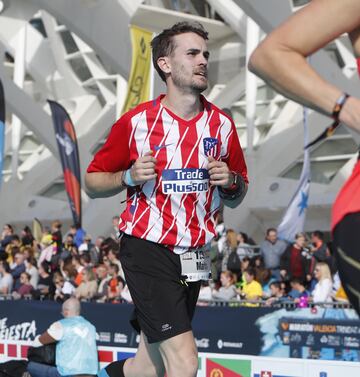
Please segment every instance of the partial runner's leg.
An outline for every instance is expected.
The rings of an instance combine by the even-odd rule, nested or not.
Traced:
[[[159,351],[159,343],[155,343],[149,344],[145,335],[142,331],[141,334],[140,343],[135,357],[127,360],[124,366],[125,377],[136,377],[140,376],[149,377],[164,377],[165,369],[163,361],[161,355]]]
[[[186,332],[175,336],[160,343],[159,349],[164,362],[167,375],[167,377],[194,377],[197,375],[198,365],[198,355],[194,337],[192,331],[188,331]]]
[[[143,332],[141,332],[140,341],[138,349],[135,357],[124,360],[126,361],[115,362],[111,363],[98,374],[99,377],[140,377],[138,376],[147,377],[164,377],[165,371],[164,365],[158,348],[160,343],[149,344]]]
[[[360,314],[360,232],[360,213],[353,213],[345,216],[336,226],[334,232],[334,240],[336,248],[336,261],[339,271],[341,281],[344,289],[351,303],[354,307],[358,314]]]

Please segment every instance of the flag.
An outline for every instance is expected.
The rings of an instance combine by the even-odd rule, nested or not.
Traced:
[[[278,228],[278,237],[289,242],[293,242],[296,234],[303,231],[308,203],[311,179],[309,147],[304,149],[304,160],[301,174],[298,186],[290,202]],[[303,123],[304,127],[304,146],[308,146],[308,135],[307,108],[304,108],[304,119]]]
[[[3,164],[4,158],[5,138],[5,102],[3,86],[1,80],[0,81],[0,189],[1,187],[2,180]]]
[[[151,70],[151,52],[150,43],[152,39],[152,32],[146,30],[135,26],[131,24],[130,29],[132,48],[132,63],[126,98],[122,113],[124,113],[141,103],[149,100],[150,92]]]
[[[34,217],[32,226],[33,230],[32,232],[35,240],[39,243],[40,243],[43,235],[43,231],[41,222],[36,217],[35,219]]]
[[[251,377],[251,361],[249,360],[224,359],[219,358],[206,358],[206,377]]]
[[[80,166],[77,140],[74,127],[69,116],[64,108],[59,104],[53,101],[47,100],[50,106],[55,132],[57,142],[63,171],[65,187],[68,197],[74,223],[81,225],[81,191]]]

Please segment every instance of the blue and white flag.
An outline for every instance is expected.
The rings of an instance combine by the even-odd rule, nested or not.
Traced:
[[[277,230],[278,232],[278,237],[289,242],[293,242],[296,234],[303,231],[308,203],[310,184],[311,180],[310,163],[309,148],[304,149],[304,161],[298,187],[288,206],[288,207]],[[308,109],[304,107],[304,147],[308,144],[308,115]]]
[[[3,166],[4,155],[5,149],[4,151],[5,145],[5,103],[3,86],[1,80],[0,81],[0,187],[1,189]]]

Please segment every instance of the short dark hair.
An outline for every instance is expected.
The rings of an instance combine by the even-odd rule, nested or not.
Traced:
[[[323,241],[324,239],[324,234],[323,232],[319,230],[316,230],[312,232],[312,235],[318,238]]]
[[[279,281],[275,281],[271,283],[270,282],[270,287],[272,286],[280,290],[281,289],[281,285]]]
[[[32,264],[31,265],[36,267],[37,266],[37,262],[35,258],[33,256],[29,256],[27,259],[28,263]]]
[[[154,67],[163,81],[166,82],[166,77],[164,73],[158,65],[157,61],[160,57],[172,55],[171,54],[174,50],[176,46],[173,42],[173,37],[180,34],[189,33],[194,33],[198,35],[204,39],[204,40],[208,40],[208,32],[204,29],[203,25],[197,22],[192,22],[182,21],[184,22],[179,22],[173,25],[171,28],[165,29],[159,34],[151,41],[152,54],[152,58]]]
[[[293,277],[290,281],[290,283],[297,284],[301,284],[299,285],[305,286],[304,281],[302,279],[295,277]]]
[[[59,230],[60,228],[61,230],[62,224],[59,220],[54,220],[56,221],[53,221],[51,225],[55,228]]]
[[[31,275],[28,273],[24,271],[25,272],[22,272],[20,276],[22,275],[26,276],[29,281],[31,280]]]
[[[49,262],[45,261],[44,260],[41,264],[41,266],[44,270],[46,273],[50,274],[51,272],[51,264]]]
[[[11,224],[5,224],[5,226],[9,228],[9,229],[13,234],[14,229],[13,231],[13,228]]]
[[[91,262],[91,258],[89,254],[87,253],[85,253],[80,256],[80,261],[82,261],[86,263],[90,263]]]
[[[119,272],[119,265],[115,263],[111,263],[110,266],[110,268],[113,268],[118,275]]]
[[[267,237],[270,233],[271,232],[276,232],[277,234],[277,229],[275,228],[268,228],[266,231],[266,233]]]
[[[254,268],[250,267],[249,267],[243,272],[245,272],[250,276],[256,277],[254,276],[256,276],[256,272]]]

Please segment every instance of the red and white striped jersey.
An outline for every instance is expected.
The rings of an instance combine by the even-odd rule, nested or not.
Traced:
[[[151,151],[157,160],[156,168],[157,178],[144,184],[136,190],[128,189],[126,208],[120,217],[119,230],[133,236],[166,245],[176,253],[181,253],[190,248],[200,247],[210,242],[215,234],[215,219],[220,203],[218,188],[209,185],[209,176],[207,168],[209,154],[216,159],[225,161],[231,170],[241,175],[248,183],[246,166],[234,123],[226,114],[202,97],[204,110],[191,120],[182,119],[161,104],[162,95],[156,99],[139,105],[122,116],[113,126],[105,144],[96,154],[87,171],[92,172],[113,172],[126,170],[140,157]]]

